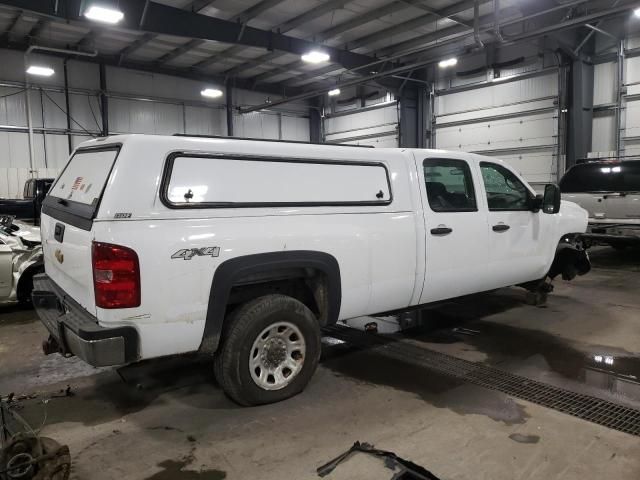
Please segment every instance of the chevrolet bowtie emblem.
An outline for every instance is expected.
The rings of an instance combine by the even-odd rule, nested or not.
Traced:
[[[60,249],[56,249],[54,255],[56,259],[57,259],[59,263],[63,263],[64,261],[64,256]]]

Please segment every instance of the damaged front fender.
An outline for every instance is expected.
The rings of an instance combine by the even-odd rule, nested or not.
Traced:
[[[587,274],[591,269],[591,262],[587,251],[579,240],[570,237],[562,240],[558,246],[554,260],[548,273],[548,277],[552,279],[561,274],[563,279],[568,281],[572,280],[577,276],[581,276]]]

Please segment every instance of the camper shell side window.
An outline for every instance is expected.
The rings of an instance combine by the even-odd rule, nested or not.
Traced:
[[[166,160],[160,192],[161,200],[167,208],[232,208],[255,207],[310,206],[346,206],[387,205],[393,202],[388,170],[382,162],[351,162],[334,160],[259,156],[255,155],[209,154],[178,152],[170,155]]]

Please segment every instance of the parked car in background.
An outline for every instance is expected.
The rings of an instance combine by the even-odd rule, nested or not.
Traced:
[[[558,186],[548,184],[540,197],[508,164],[492,157],[436,150],[349,147],[231,139],[128,135],[102,138],[81,144],[57,179],[43,205],[42,232],[46,274],[34,278],[33,304],[51,335],[45,353],[75,354],[95,366],[120,365],[150,358],[193,352],[211,356],[217,380],[230,397],[245,406],[273,402],[299,393],[310,380],[320,357],[321,327],[354,317],[404,311],[417,306],[516,284],[535,289],[555,274],[571,277],[589,270],[587,254],[571,242],[587,228],[587,212],[572,202],[561,202]]]
[[[30,179],[25,182],[22,199],[4,199],[0,198],[0,215],[11,215],[17,219],[31,222],[38,226],[40,216],[42,203],[52,184],[54,179],[50,178],[40,178],[36,179]]]
[[[599,159],[585,161],[574,166],[564,175],[560,182],[562,198],[576,203],[589,212],[588,232],[583,238],[590,242],[610,245],[616,248],[623,248],[630,245],[640,246],[640,160]]]
[[[17,301],[23,304],[30,304],[33,285],[33,276],[44,271],[40,233],[40,228],[17,221],[11,216],[2,215],[0,219],[0,302]]]

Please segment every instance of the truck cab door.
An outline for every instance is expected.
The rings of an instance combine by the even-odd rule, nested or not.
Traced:
[[[5,300],[11,294],[13,283],[13,252],[12,248],[0,239],[0,300]]]
[[[490,247],[488,254],[488,267],[491,274],[488,280],[491,284],[491,288],[496,288],[513,285],[542,278],[548,265],[549,253],[556,247],[550,243],[559,239],[551,239],[550,221],[552,216],[542,214],[532,210],[532,202],[535,196],[519,177],[504,165],[485,161],[479,163],[487,198],[488,216],[487,231]]]
[[[425,246],[426,250],[425,277],[420,303],[427,303],[486,290],[484,280],[487,274],[487,263],[488,239],[486,227],[486,211],[479,209],[479,197],[483,192],[481,183],[476,171],[464,155],[443,154],[415,159],[419,177],[426,236]]]

